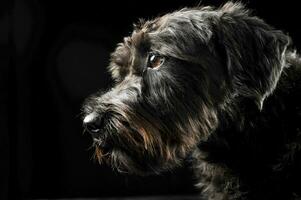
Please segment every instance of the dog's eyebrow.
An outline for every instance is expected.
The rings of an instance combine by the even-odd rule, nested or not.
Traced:
[[[145,32],[141,30],[142,31],[136,32],[134,32],[131,37],[131,44],[136,47],[137,47],[141,44],[144,39]]]

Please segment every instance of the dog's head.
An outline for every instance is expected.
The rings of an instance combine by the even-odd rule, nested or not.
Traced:
[[[115,86],[105,93],[100,92],[89,97],[84,104],[84,125],[93,137],[96,157],[100,161],[104,160],[120,171],[134,172],[139,174],[158,173],[163,170],[170,169],[181,164],[182,160],[194,149],[201,140],[206,140],[219,124],[219,113],[227,111],[227,106],[239,99],[250,99],[261,108],[264,99],[272,92],[276,85],[285,62],[285,51],[289,41],[288,37],[279,31],[275,30],[260,19],[251,15],[241,4],[228,3],[220,8],[205,7],[184,9],[157,18],[151,21],[141,22],[136,26],[131,36],[125,38],[123,43],[118,44],[117,48],[111,56],[111,62],[108,68],[115,82]]]

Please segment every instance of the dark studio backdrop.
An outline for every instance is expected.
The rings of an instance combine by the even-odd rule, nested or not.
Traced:
[[[116,43],[121,42],[124,36],[129,35],[132,29],[132,23],[137,22],[139,18],[150,18],[163,13],[186,6],[196,6],[200,1],[193,0],[165,1],[161,0],[143,1],[100,1],[24,0],[7,1],[1,1],[0,6],[0,86],[1,90],[0,97],[0,199],[90,197],[169,195],[186,195],[197,194],[193,187],[194,181],[191,170],[188,166],[158,176],[140,177],[117,174],[105,166],[100,166],[91,160],[93,152],[88,149],[91,143],[91,139],[88,134],[83,134],[80,112],[81,105],[85,97],[99,89],[105,89],[112,83],[106,71],[110,52],[114,50]],[[276,1],[248,0],[247,6],[255,10],[255,14],[266,20],[270,24],[290,34],[296,47],[301,49],[301,28],[300,24],[301,14],[298,1]],[[203,0],[202,5],[219,5],[226,1],[218,0]]]

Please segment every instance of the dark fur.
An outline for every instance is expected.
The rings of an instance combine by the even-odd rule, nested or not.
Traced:
[[[184,159],[191,158],[199,181],[197,185],[202,191],[202,196],[213,200],[251,199],[258,200],[279,199],[286,200],[299,198],[301,186],[301,60],[291,47],[291,41],[288,36],[268,25],[262,20],[254,16],[242,4],[229,2],[220,8],[202,7],[183,9],[146,22],[142,22],[135,26],[133,34],[120,43],[112,55],[109,70],[116,82],[115,86],[107,92],[95,94],[88,98],[84,105],[84,114],[94,116],[93,120],[86,124],[101,129],[93,134],[96,157],[101,163],[102,159],[119,171],[135,173],[142,175],[161,172],[181,165]],[[158,70],[147,68],[147,56],[151,50],[165,57],[163,65]]]

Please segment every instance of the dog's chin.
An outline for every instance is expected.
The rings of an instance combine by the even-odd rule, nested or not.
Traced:
[[[105,164],[109,166],[114,170],[122,174],[129,174],[141,176],[157,175],[161,173],[167,169],[165,164],[161,162],[149,164],[149,158],[148,160],[147,156],[141,159],[134,158],[124,151],[117,147],[107,147],[104,145],[101,146],[95,145],[95,159],[101,164]],[[157,164],[160,163],[162,164]]]

